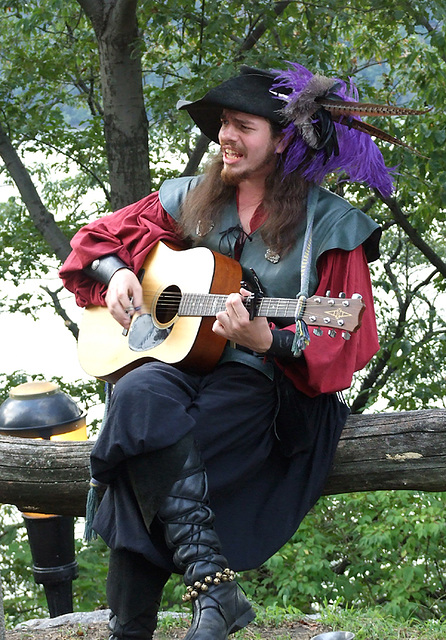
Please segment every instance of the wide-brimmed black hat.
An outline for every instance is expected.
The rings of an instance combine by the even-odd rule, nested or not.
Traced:
[[[405,143],[373,125],[362,121],[361,116],[418,115],[426,113],[430,109],[416,110],[404,107],[357,102],[357,89],[351,81],[347,83],[339,78],[331,78],[313,73],[298,63],[289,63],[288,69],[274,72],[243,66],[238,75],[213,88],[202,98],[194,102],[180,101],[176,107],[186,110],[203,133],[217,143],[221,123],[220,119],[223,108],[261,116],[282,127],[287,148],[283,168],[285,176],[299,168],[302,176],[311,182],[320,184],[328,173],[334,172],[347,175],[349,181],[366,183],[388,197],[392,192],[392,170],[386,167],[383,156],[371,136],[414,150]]]
[[[272,72],[242,65],[239,75],[231,78],[212,89],[202,98],[196,101],[181,101],[177,102],[177,108],[187,111],[201,131],[213,141],[218,142],[218,134],[221,124],[221,114],[223,108],[230,109],[264,117],[277,124],[285,124],[283,116],[279,113],[286,103],[277,97],[277,92],[270,91],[278,74]]]

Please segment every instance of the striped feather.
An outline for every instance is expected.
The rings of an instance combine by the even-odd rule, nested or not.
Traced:
[[[417,150],[404,142],[373,125],[364,122],[359,120],[351,119],[347,121],[342,121],[342,116],[332,116],[334,120],[348,127],[356,129],[356,130],[378,138],[389,143],[404,147],[421,157],[426,158]]]
[[[314,98],[318,104],[327,110],[333,115],[346,115],[344,114],[363,116],[384,116],[407,115],[422,115],[430,111],[431,108],[419,110],[389,105],[383,105],[368,103],[362,103],[339,100],[333,100],[322,97]]]

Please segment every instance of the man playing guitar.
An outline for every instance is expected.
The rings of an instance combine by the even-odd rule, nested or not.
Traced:
[[[158,318],[145,293],[141,270],[161,242],[171,248],[209,251],[241,265],[243,285],[222,279],[223,304],[209,321],[202,356],[192,364],[181,355],[177,361],[158,359],[156,350],[130,366],[117,365],[108,417],[91,454],[93,478],[107,487],[92,525],[111,548],[107,593],[111,610],[110,639],[152,639],[162,590],[172,571],[183,574],[186,587],[185,599],[193,602],[193,621],[186,640],[223,640],[253,620],[253,610],[234,579],[234,572],[258,567],[288,541],[321,493],[349,410],[338,393],[349,386],[354,372],[365,366],[379,348],[367,262],[378,257],[379,228],[371,219],[343,199],[319,186],[327,173],[339,169],[351,180],[360,179],[389,195],[392,181],[376,145],[360,128],[357,106],[343,81],[315,76],[296,64],[282,73],[243,68],[240,74],[211,89],[200,101],[180,103],[207,136],[220,145],[220,151],[203,176],[167,180],[158,192],[82,228],[72,240],[73,249],[60,274],[83,308],[107,308],[129,352],[138,350],[145,337],[131,337],[149,318],[155,334],[168,344],[176,331]],[[345,335],[339,310],[335,325],[318,327],[310,339],[303,313],[309,297],[347,304],[356,292],[362,295],[361,329]],[[297,300],[290,318],[258,313],[263,298]],[[356,107],[345,120],[330,113],[330,100]],[[212,335],[223,346],[215,364],[204,367],[206,351],[212,349]],[[192,292],[202,276],[200,267],[189,273]],[[163,296],[178,292],[173,285],[164,289]]]

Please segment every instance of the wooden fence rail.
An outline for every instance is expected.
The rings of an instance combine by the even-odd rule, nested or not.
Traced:
[[[332,494],[393,489],[408,489],[432,491],[446,491],[446,410],[439,409],[408,412],[350,416],[344,429],[336,455],[334,465],[325,488],[325,494]],[[84,515],[89,478],[89,455],[94,442],[52,442],[4,436],[0,436],[0,503],[15,505],[23,511],[78,516]]]

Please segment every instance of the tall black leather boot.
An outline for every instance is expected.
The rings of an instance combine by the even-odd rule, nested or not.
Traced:
[[[110,551],[109,571],[107,579],[107,597],[111,611],[109,623],[109,640],[152,640],[157,623],[157,615],[164,586],[170,576],[169,572],[154,565],[146,560],[143,556],[124,549]]]
[[[184,574],[184,581],[188,588],[183,599],[193,601],[193,617],[192,626],[183,640],[227,640],[229,634],[233,633],[246,626],[255,616],[250,604],[234,580],[234,574],[228,567],[227,559],[221,554],[221,544],[213,527],[214,515],[208,505],[208,495],[207,478],[198,449],[193,442],[183,468],[182,477],[175,482],[158,512],[158,517],[164,525],[165,538],[168,546],[174,550],[173,558],[176,565]]]

